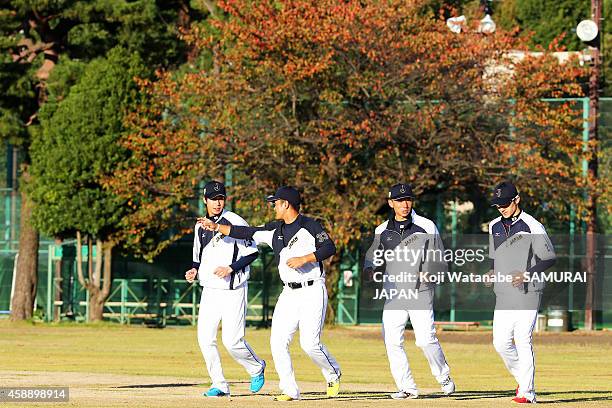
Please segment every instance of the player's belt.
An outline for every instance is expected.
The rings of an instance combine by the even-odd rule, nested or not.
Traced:
[[[297,289],[308,286],[312,286],[313,285],[315,281],[313,280],[308,280],[310,281],[302,282],[288,282],[284,284],[286,286],[292,289]]]

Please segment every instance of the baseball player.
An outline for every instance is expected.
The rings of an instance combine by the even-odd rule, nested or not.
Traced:
[[[532,342],[532,333],[535,325],[543,287],[541,283],[530,282],[530,277],[551,267],[554,263],[556,258],[553,246],[542,224],[519,208],[520,197],[516,188],[511,182],[502,182],[495,188],[491,204],[497,208],[501,215],[489,223],[489,255],[492,265],[489,274],[495,276],[494,290],[496,297],[493,325],[493,345],[502,358],[506,367],[513,376],[518,384],[513,402],[518,403],[536,403],[536,397],[534,384],[535,360]]]
[[[204,395],[208,397],[230,396],[229,386],[224,376],[217,347],[217,332],[219,324],[222,320],[222,341],[229,353],[251,376],[250,392],[257,393],[263,386],[265,381],[264,374],[266,363],[256,355],[244,338],[248,288],[249,266],[259,255],[253,240],[235,239],[205,229],[200,223],[196,223],[194,236],[192,269],[186,272],[185,277],[188,282],[193,282],[197,274],[202,290],[197,331],[199,344],[212,382],[211,387]],[[248,226],[245,220],[236,214],[224,209],[226,198],[226,191],[223,183],[212,181],[205,185],[204,196],[208,218],[221,225],[233,225]]]
[[[204,222],[205,227],[237,239],[245,240],[252,239],[259,243],[265,243],[272,248],[278,263],[279,274],[284,286],[275,307],[272,320],[271,345],[272,355],[279,378],[279,386],[282,393],[274,399],[278,401],[288,401],[300,399],[300,395],[288,349],[294,334],[299,329],[301,347],[320,368],[327,383],[327,397],[334,397],[338,395],[340,383],[341,370],[335,359],[321,342],[321,335],[323,328],[328,301],[323,266],[323,261],[335,254],[336,249],[334,243],[318,222],[299,213],[301,202],[300,193],[294,187],[282,187],[266,199],[274,205],[276,220],[261,227],[254,227],[227,225],[208,220]]]
[[[386,299],[382,314],[383,336],[392,375],[399,391],[390,395],[392,399],[413,399],[418,397],[419,392],[411,371],[407,357],[403,347],[405,327],[409,317],[415,334],[416,345],[421,348],[430,366],[432,374],[440,385],[444,394],[449,395],[455,392],[455,385],[450,376],[450,369],[436,335],[434,324],[433,299],[433,285],[421,279],[422,273],[435,271],[423,269],[423,265],[433,265],[435,262],[427,263],[424,257],[416,262],[398,262],[375,266],[373,258],[373,250],[393,250],[401,246],[409,246],[412,251],[419,256],[426,256],[428,249],[438,249],[440,256],[438,264],[442,264],[441,256],[443,248],[437,228],[432,221],[417,214],[413,208],[414,196],[410,184],[400,183],[391,187],[388,196],[388,204],[393,210],[393,216],[376,228],[374,242],[366,257],[365,270],[370,272],[383,270],[386,277],[396,272],[398,268],[404,273],[411,272],[414,279],[403,286],[418,291],[418,299],[411,301],[405,301],[394,299]]]

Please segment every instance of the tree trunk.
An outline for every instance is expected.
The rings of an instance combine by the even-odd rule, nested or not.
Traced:
[[[86,279],[83,275],[82,266],[82,259],[80,255],[81,245],[81,233],[77,230],[77,273],[80,284],[85,287],[89,294],[89,320],[93,322],[103,320],[104,304],[110,293],[112,280],[112,250],[115,244],[113,241],[106,241],[96,240],[96,249],[97,251],[94,269]],[[91,259],[91,250],[89,253],[89,259]],[[100,280],[101,273],[103,275]]]
[[[102,297],[99,289],[95,289],[90,291],[89,306],[89,321],[94,322],[103,320],[104,303],[106,299]]]
[[[21,213],[20,222],[19,253],[17,264],[15,282],[15,289],[11,307],[11,321],[18,321],[31,318],[33,313],[34,304],[36,295],[38,258],[39,234],[34,228],[31,222],[32,208],[32,203],[26,194],[22,189],[21,194]],[[22,174],[22,180],[26,183],[29,179],[29,174],[26,166]]]

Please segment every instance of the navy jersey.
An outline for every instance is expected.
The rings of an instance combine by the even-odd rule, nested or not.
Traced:
[[[420,275],[423,271],[432,274],[437,274],[446,270],[446,265],[444,261],[444,247],[438,231],[433,221],[419,215],[413,210],[406,221],[398,221],[393,217],[376,227],[374,241],[366,255],[365,266],[384,271],[388,275],[407,273],[412,274],[415,284],[410,286],[420,290],[430,290],[432,285],[421,281]],[[400,258],[390,262],[380,255],[380,251],[392,251],[400,248]],[[384,260],[384,265],[375,265],[375,257],[379,257],[379,263]],[[379,256],[374,252],[378,251]]]
[[[548,269],[554,262],[556,257],[553,245],[549,238],[543,225],[530,215],[522,211],[518,216],[511,219],[504,219],[500,216],[489,223],[489,256],[492,260],[494,273],[502,275],[509,275],[519,272],[537,273]],[[496,295],[507,294],[515,295],[519,293],[542,292],[543,284],[535,281],[530,284],[526,284],[522,287],[517,289],[509,282],[498,282],[493,285]]]

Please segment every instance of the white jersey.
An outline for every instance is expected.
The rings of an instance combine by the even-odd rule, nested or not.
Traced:
[[[254,240],[235,239],[220,233],[206,230],[200,224],[196,224],[194,228],[193,261],[193,267],[198,270],[198,278],[201,286],[220,289],[236,289],[248,281],[250,269],[249,265],[256,257],[258,252]],[[230,211],[224,210],[217,219],[217,223],[224,225],[248,226],[247,222],[240,216]],[[214,270],[220,266],[231,266],[233,270],[231,274],[222,279],[214,274]]]
[[[278,262],[278,269],[281,280],[285,283],[301,283],[316,280],[323,280],[325,277],[323,265],[323,261],[333,255],[336,250],[335,245],[318,221],[300,214],[292,224],[286,224],[281,221],[271,222],[262,227],[238,228],[232,228],[230,235],[239,238],[253,238],[258,244],[263,243],[271,247]],[[315,254],[316,262],[308,262],[298,268],[287,267],[287,261],[293,257],[300,257],[311,253]]]

